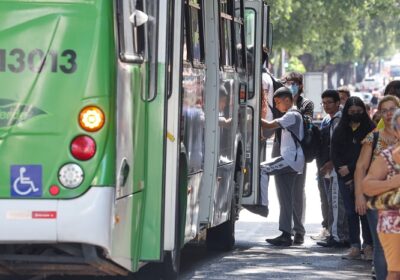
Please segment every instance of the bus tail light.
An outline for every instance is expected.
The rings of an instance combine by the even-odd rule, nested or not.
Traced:
[[[89,160],[90,159],[95,155],[96,151],[96,144],[94,140],[90,137],[85,135],[81,135],[74,138],[74,139],[71,143],[71,154],[77,159],[83,161]]]
[[[60,193],[60,189],[59,186],[55,185],[53,185],[49,188],[49,192],[52,196],[56,196]]]
[[[68,163],[61,167],[61,168],[58,175],[59,177],[59,181],[64,187],[69,188],[77,188],[83,181],[84,177],[84,173],[82,169],[78,164],[72,163]]]
[[[102,110],[99,108],[95,106],[89,106],[82,109],[79,115],[79,123],[81,127],[85,130],[89,132],[95,132],[101,129],[103,126],[105,122],[105,116]]]

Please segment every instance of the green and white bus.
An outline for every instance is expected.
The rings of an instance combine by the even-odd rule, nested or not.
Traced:
[[[234,244],[234,227],[244,192],[249,204],[257,204],[258,178],[245,176],[259,163],[251,156],[258,148],[258,133],[261,63],[253,63],[249,68],[246,58],[250,50],[260,62],[262,49],[267,43],[267,6],[263,1],[222,0],[0,0],[0,198],[0,274],[13,275],[129,275],[147,264],[155,267],[168,280],[178,276],[180,250],[186,243],[204,240],[210,249],[229,250]],[[249,34],[255,38],[251,48],[245,41]],[[246,21],[247,9],[251,9],[252,16]],[[249,72],[255,85],[249,86]],[[245,27],[247,21],[255,24]]]

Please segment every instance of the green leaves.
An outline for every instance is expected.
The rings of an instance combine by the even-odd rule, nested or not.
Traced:
[[[400,26],[399,21],[400,3],[396,0],[299,0],[272,0],[268,2],[271,6],[271,18],[274,25],[274,49],[285,48],[292,55],[298,56],[310,53],[315,63],[313,68],[322,68],[327,64],[347,63],[355,61],[363,62],[378,57],[383,57],[393,54],[400,44]]]

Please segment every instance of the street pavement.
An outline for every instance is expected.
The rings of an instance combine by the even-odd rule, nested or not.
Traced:
[[[207,252],[204,246],[190,246],[183,251],[181,269],[181,279],[239,279],[243,280],[276,279],[371,279],[371,263],[363,260],[342,260],[341,255],[346,253],[347,249],[339,249],[323,248],[317,245],[310,237],[318,234],[321,229],[321,215],[319,194],[317,186],[315,163],[310,163],[307,170],[306,185],[306,231],[305,242],[302,246],[282,247],[275,247],[265,242],[266,238],[276,237],[281,233],[278,229],[279,207],[276,194],[274,180],[270,181],[269,191],[270,205],[270,213],[267,219],[243,209],[236,224],[236,244],[234,251],[223,253]]]

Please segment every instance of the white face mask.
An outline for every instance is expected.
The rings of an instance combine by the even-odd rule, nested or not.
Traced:
[[[291,92],[293,96],[297,95],[299,91],[299,86],[296,84],[292,84],[289,88],[289,89]]]

